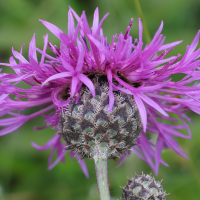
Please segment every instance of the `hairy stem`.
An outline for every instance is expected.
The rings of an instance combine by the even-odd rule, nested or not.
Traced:
[[[139,1],[140,0],[133,0],[135,5],[135,7],[139,17],[141,18],[143,26],[144,34],[147,44],[148,43],[152,42],[151,41],[151,37],[149,33],[148,29],[145,22],[143,14],[141,8]]]
[[[107,168],[107,156],[105,152],[101,151],[101,149],[97,144],[95,151],[95,153],[93,157],[95,164],[96,175],[97,179],[98,187],[100,198],[102,200],[110,200],[109,187],[108,183]]]

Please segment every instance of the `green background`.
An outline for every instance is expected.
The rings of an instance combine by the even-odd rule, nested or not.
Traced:
[[[48,139],[56,132],[50,128],[44,130],[36,131],[32,130],[34,125],[40,126],[44,125],[41,116],[28,122],[17,131],[0,138],[0,200],[76,200],[99,200],[97,188],[93,160],[86,160],[90,177],[86,179],[79,166],[76,159],[70,160],[68,153],[66,156],[66,164],[60,163],[50,171],[47,170],[47,162],[50,150],[40,152],[34,149],[29,143],[33,141],[40,145],[45,144]],[[37,19],[42,19],[48,21],[56,25],[67,33],[67,15],[69,4],[79,15],[85,9],[90,25],[92,24],[93,13],[96,7],[99,7],[101,19],[108,11],[110,14],[103,24],[104,35],[108,35],[108,40],[111,41],[111,36],[117,33],[125,32],[131,18],[135,18],[131,32],[132,37],[138,37],[138,16],[134,6],[133,0],[5,0],[7,1],[0,0],[0,62],[8,62],[10,56],[12,45],[18,52],[23,43],[26,44],[23,51],[25,56],[27,55],[28,45],[34,32],[36,35],[37,47],[43,48],[43,37],[48,31]],[[200,27],[200,0],[140,0],[141,5],[149,32],[152,38],[163,19],[164,23],[164,28],[162,33],[166,36],[166,43],[181,40],[185,40],[172,51],[171,55],[184,54],[187,44],[190,44]],[[187,160],[177,155],[170,150],[165,150],[162,154],[163,159],[171,166],[169,167],[160,166],[159,174],[156,178],[157,181],[163,179],[163,186],[167,193],[172,193],[166,198],[169,200],[200,200],[200,138],[199,131],[200,129],[199,116],[189,112],[188,115],[193,119],[194,125],[191,129],[193,137],[193,140],[178,139],[180,145],[183,150],[191,159]],[[153,172],[149,166],[133,153],[119,168],[115,168],[119,160],[114,161],[110,159],[108,168],[110,188],[110,192],[113,199],[118,199],[121,195],[121,190],[118,186],[124,186],[127,181],[127,177],[133,177],[135,173],[141,174],[143,170],[145,174]],[[58,39],[51,33],[49,39],[54,44],[60,45]],[[5,67],[4,72],[12,72]],[[29,109],[26,114],[32,113]]]

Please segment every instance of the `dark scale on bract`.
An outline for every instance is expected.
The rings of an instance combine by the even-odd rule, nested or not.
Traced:
[[[162,186],[160,182],[157,181],[149,175],[145,175],[144,174],[140,175],[137,175],[133,178],[132,179],[128,179],[128,181],[127,185],[123,188],[122,189],[122,199],[120,200],[166,200],[166,198],[167,194],[164,191]]]
[[[105,76],[99,76],[95,75],[97,76],[90,77],[95,87],[96,95],[95,97],[92,97],[91,93],[84,85],[81,89],[80,99],[76,105],[75,101],[72,97],[71,101],[66,110],[63,110],[60,121],[61,125],[61,134],[66,142],[67,144],[67,149],[76,152],[84,158],[86,157],[91,158],[93,157],[93,150],[97,144],[98,145],[107,148],[107,158],[114,158],[120,157],[128,150],[135,145],[140,133],[142,129],[142,125],[140,116],[138,110],[138,108],[132,95],[129,95],[119,91],[114,93],[115,99],[113,109],[109,112],[107,112],[109,101],[109,89],[107,79]]]

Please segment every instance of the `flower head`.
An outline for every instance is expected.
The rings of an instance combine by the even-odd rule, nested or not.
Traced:
[[[163,21],[150,43],[143,47],[142,33],[143,29],[141,19],[139,19],[139,39],[134,40],[129,33],[133,22],[133,18],[125,32],[113,36],[111,44],[107,43],[107,39],[103,34],[102,23],[108,15],[107,13],[99,23],[99,18],[98,7],[95,11],[92,28],[89,27],[85,12],[79,17],[73,9],[69,7],[68,16],[68,35],[54,25],[46,21],[40,20],[60,41],[60,48],[51,44],[48,40],[48,34],[44,36],[44,46],[42,50],[37,48],[34,34],[29,45],[29,49],[28,60],[23,57],[22,53],[23,45],[19,53],[12,48],[13,56],[8,64],[2,62],[1,65],[8,66],[14,70],[15,74],[0,73],[0,116],[9,115],[11,117],[4,119],[0,119],[0,126],[4,127],[0,132],[1,136],[16,130],[27,121],[39,115],[43,115],[46,123],[45,127],[50,126],[60,131],[60,117],[63,111],[67,109],[72,99],[76,105],[81,97],[81,91],[83,87],[90,92],[93,97],[97,95],[95,85],[92,77],[96,76],[104,77],[108,86],[108,95],[109,99],[107,109],[108,114],[115,107],[116,97],[115,93],[118,92],[129,95],[133,97],[139,111],[143,129],[137,142],[139,144],[131,149],[143,160],[149,164],[156,173],[158,173],[159,163],[167,165],[161,158],[162,149],[169,148],[182,156],[187,157],[181,150],[173,136],[190,139],[191,135],[188,125],[190,121],[185,112],[191,110],[200,115],[200,84],[196,81],[199,79],[200,49],[195,50],[198,43],[200,31],[197,34],[191,44],[186,47],[185,55],[181,58],[181,55],[167,57],[167,54],[177,45],[182,42],[179,41],[168,44],[164,44],[165,38],[161,33],[163,26]],[[33,143],[33,146],[39,150],[43,150],[47,148],[52,148],[52,152],[57,149],[58,159],[54,162],[64,161],[64,155],[67,151],[62,151],[64,144],[61,143],[59,135],[55,135],[45,146],[41,147]],[[41,110],[25,117],[23,113],[24,109],[38,106],[44,106]],[[182,73],[186,76],[177,82],[173,81],[170,76],[178,73]],[[157,139],[154,145],[147,136],[146,131],[156,135]],[[24,82],[30,86],[28,89],[17,87],[18,82]],[[181,134],[178,129],[188,129],[188,136]],[[55,56],[48,55],[46,52],[48,46]],[[170,122],[178,122],[182,120],[182,124],[171,125]],[[50,155],[49,164],[49,168],[55,165],[51,163],[52,154]],[[129,153],[129,150],[122,156],[122,162]],[[41,53],[41,58],[39,61],[35,52]],[[11,93],[16,97],[14,100],[10,98]],[[81,160],[81,166],[85,170],[85,165]],[[74,17],[77,22],[75,27]],[[15,111],[20,111],[17,115]]]
[[[166,196],[168,195],[163,189],[161,182],[157,181],[150,175],[146,175],[142,173],[142,175],[138,175],[136,174],[134,178],[128,179],[127,185],[123,188],[122,189],[122,200],[130,200],[134,199],[143,200],[166,200]]]

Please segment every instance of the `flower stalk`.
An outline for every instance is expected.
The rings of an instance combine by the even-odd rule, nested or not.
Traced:
[[[102,200],[110,200],[109,188],[107,170],[107,156],[106,152],[104,152],[106,148],[103,148],[97,145],[96,144],[95,153],[93,157],[95,165],[96,176],[97,178],[98,187],[100,198]]]

